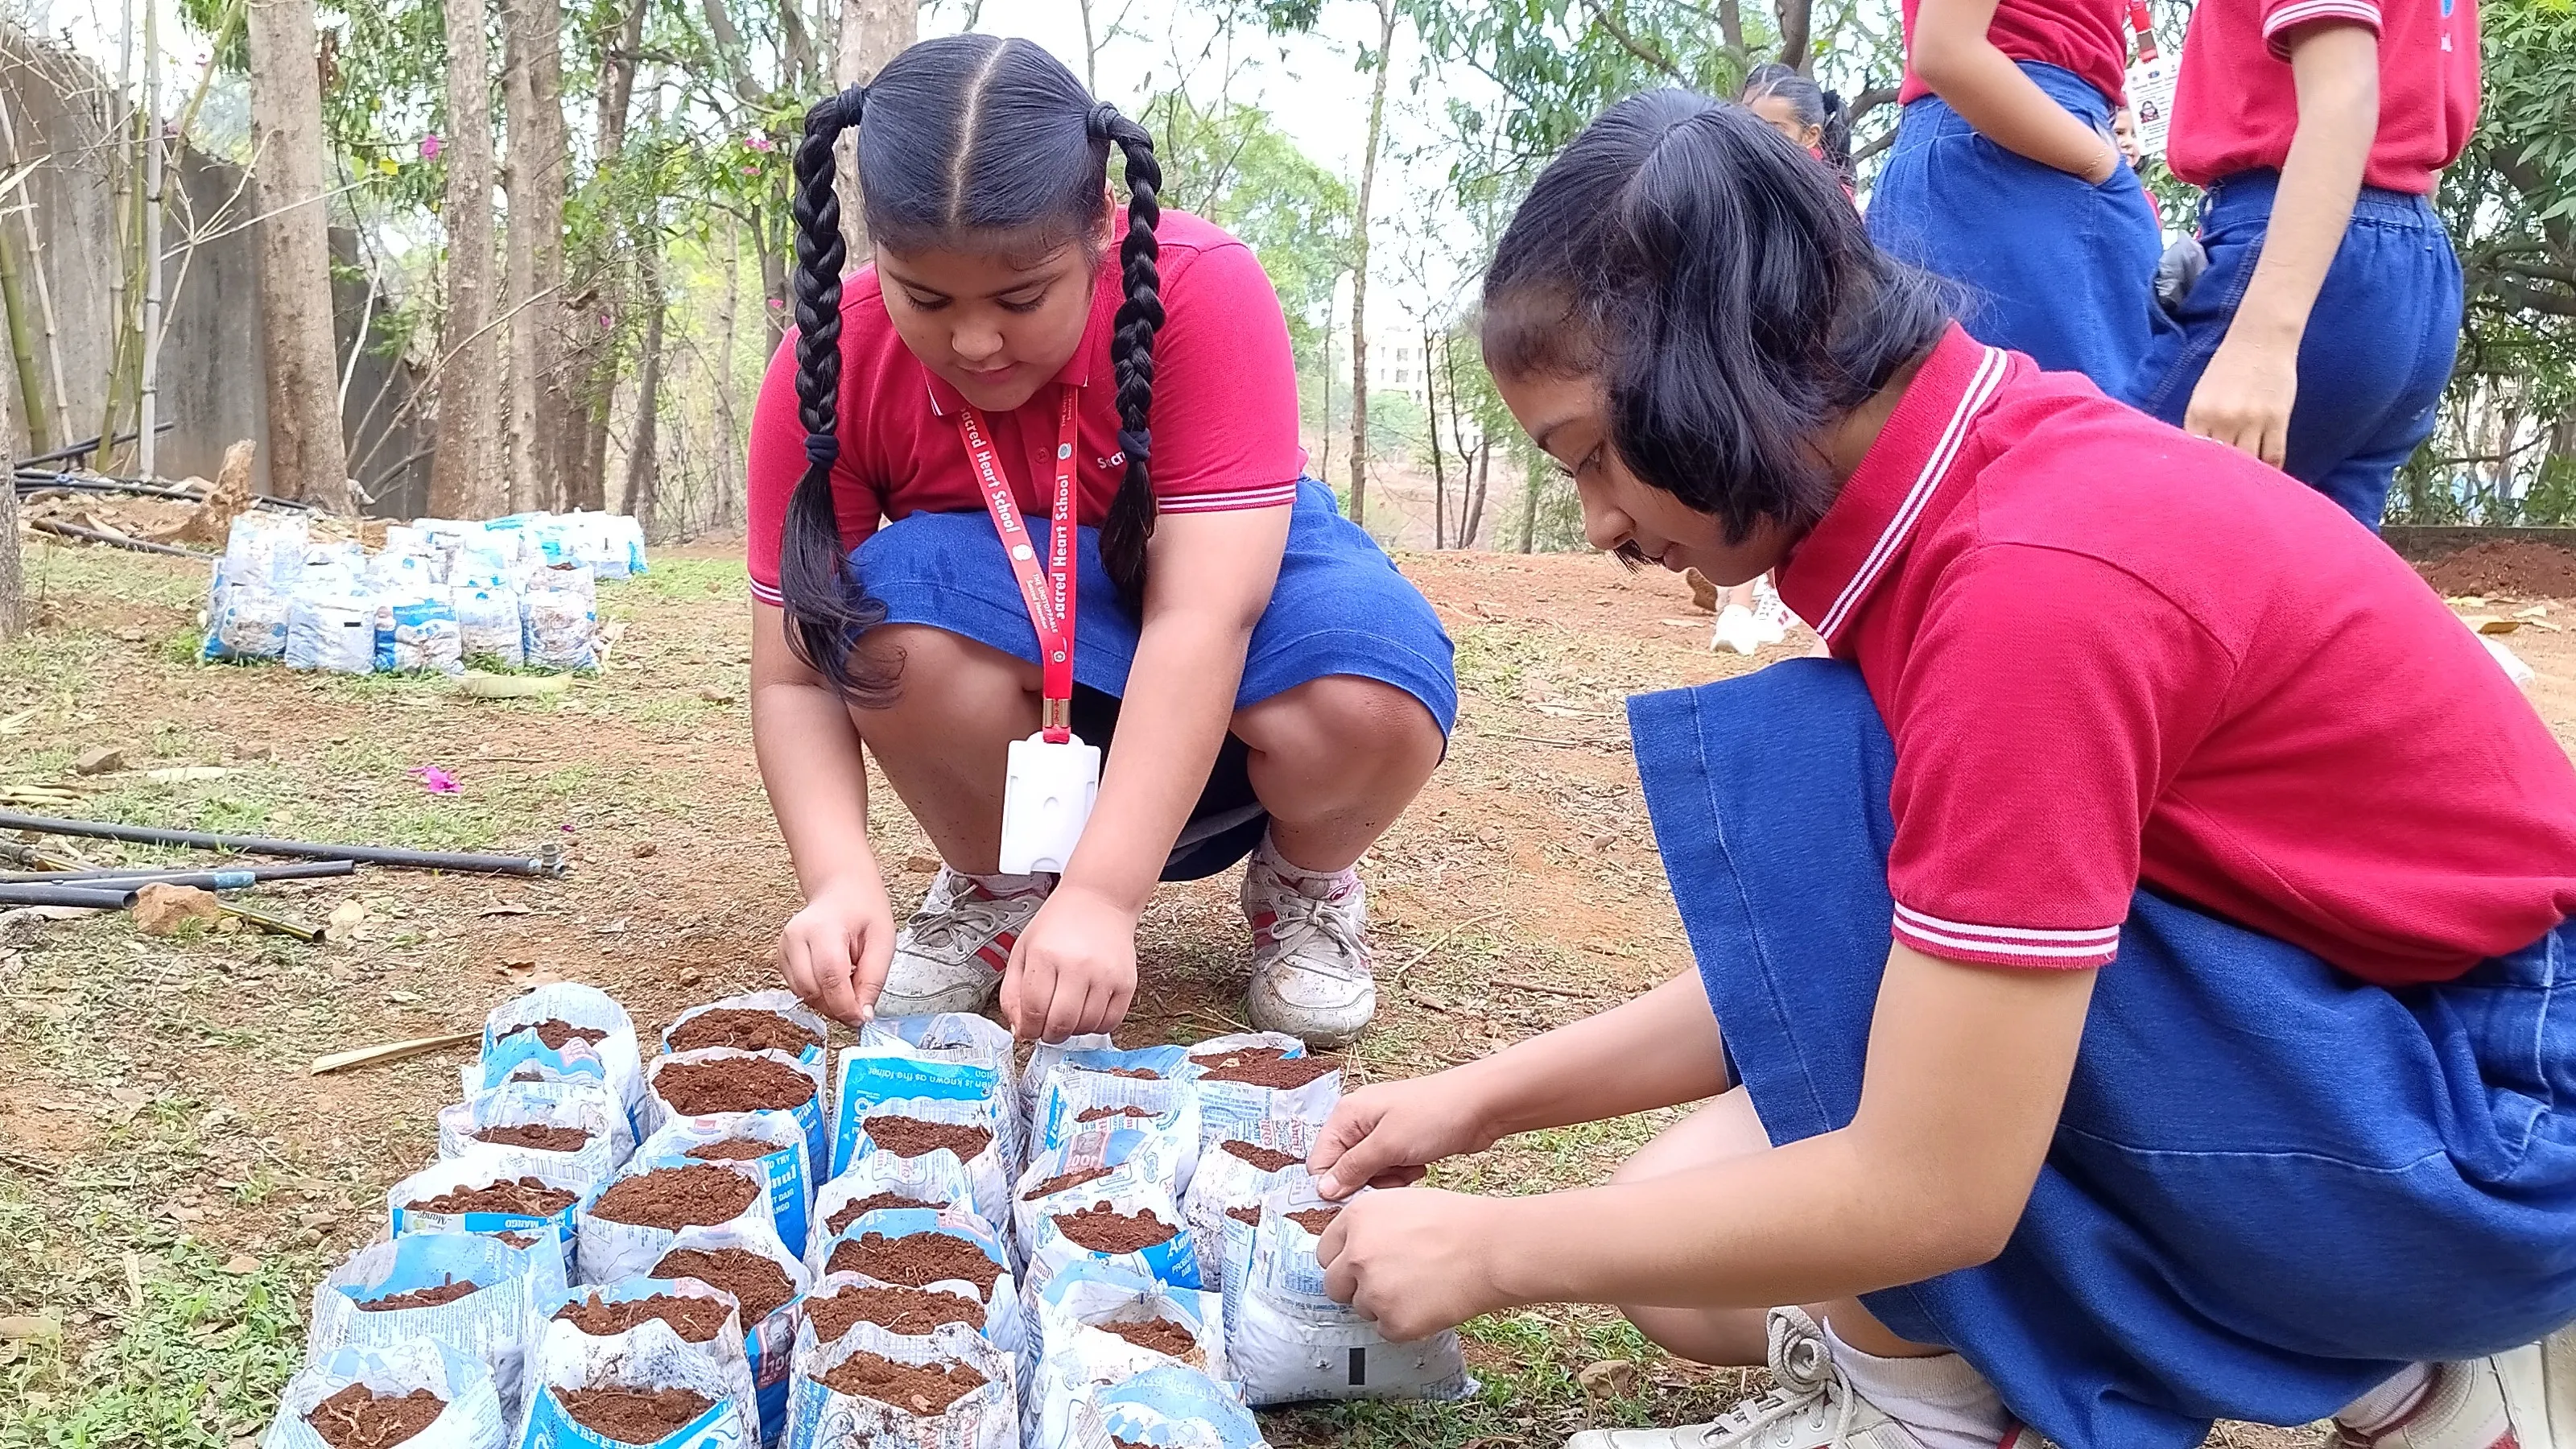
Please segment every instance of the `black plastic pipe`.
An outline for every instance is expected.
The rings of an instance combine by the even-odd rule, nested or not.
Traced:
[[[119,887],[16,884],[0,884],[0,908],[31,906],[67,906],[116,910],[128,908],[134,903],[137,893],[136,889]]]
[[[102,445],[102,437],[94,435],[83,442],[17,460],[21,464],[35,464],[59,461],[95,451]],[[113,440],[116,445],[139,440],[139,431],[119,435]],[[155,429],[156,436],[175,429],[176,421],[160,422]]]
[[[23,830],[46,834],[223,851],[230,853],[363,863],[410,869],[560,878],[571,869],[559,849],[550,844],[534,856],[522,857],[488,853],[418,851],[389,847],[305,842],[261,837],[225,835],[0,812],[0,830]]]
[[[206,870],[178,867],[137,867],[60,871],[0,873],[0,883],[24,883],[72,885],[111,881],[135,885],[156,881],[193,884],[210,889],[198,877],[240,877],[244,884],[280,880],[343,877],[354,873],[355,863],[346,859],[252,866],[222,867]]]
[[[27,519],[27,526],[37,531],[78,540],[148,553],[183,557],[203,561],[213,561],[221,555],[172,546],[67,524],[45,518]]]

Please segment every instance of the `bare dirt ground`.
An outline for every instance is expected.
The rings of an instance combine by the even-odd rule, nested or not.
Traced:
[[[687,1004],[773,982],[767,951],[798,899],[750,757],[744,591],[732,548],[710,544],[663,555],[649,578],[603,590],[603,613],[626,623],[613,668],[556,700],[476,703],[433,681],[320,678],[191,662],[202,572],[182,561],[45,546],[28,559],[43,625],[0,653],[0,787],[75,782],[83,813],[161,824],[446,848],[568,848],[577,867],[561,882],[385,873],[261,892],[273,909],[318,924],[352,899],[367,912],[353,940],[320,948],[252,934],[145,938],[120,917],[0,927],[0,1321],[0,1409],[0,1446],[243,1446],[263,1428],[298,1354],[305,1302],[328,1263],[380,1229],[385,1189],[434,1155],[433,1111],[455,1097],[464,1050],[321,1079],[304,1067],[327,1051],[477,1027],[487,1009],[537,978],[582,979],[615,993],[650,1032]],[[1382,1020],[1349,1057],[1356,1077],[1416,1075],[1600,1009],[1689,965],[1633,775],[1621,705],[1628,693],[1701,682],[1803,651],[1804,636],[1750,661],[1706,652],[1707,621],[1672,577],[1626,574],[1605,558],[1445,553],[1403,558],[1457,640],[1464,712],[1449,762],[1369,864],[1383,991]],[[1607,1315],[1546,1310],[1479,1322],[1469,1336],[1486,1392],[1463,1406],[1398,1405],[1286,1415],[1271,1426],[1281,1440],[1441,1446],[1544,1445],[1587,1425],[1704,1417],[1743,1380],[1661,1358]],[[1237,1027],[1248,946],[1226,877],[1159,896],[1143,931],[1148,983],[1126,1037],[1191,1039]],[[1597,1178],[1660,1125],[1652,1116],[1516,1139],[1446,1175],[1455,1186],[1521,1192]],[[2527,625],[2509,641],[2542,673],[2531,693],[2562,738],[2576,742],[2576,638]],[[900,906],[925,886],[934,862],[911,822],[889,807],[874,828]],[[2314,1435],[2226,1426],[2212,1442],[2284,1449]],[[127,752],[125,771],[82,778],[72,759],[101,744]],[[457,778],[461,793],[432,795],[407,771],[434,764]],[[220,777],[155,784],[145,771],[217,766]],[[99,864],[154,858],[148,851],[82,847]]]

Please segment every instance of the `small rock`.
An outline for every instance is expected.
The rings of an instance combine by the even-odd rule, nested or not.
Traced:
[[[1607,1394],[1617,1397],[1627,1397],[1635,1393],[1640,1377],[1640,1366],[1632,1360],[1600,1360],[1587,1365],[1578,1371],[1575,1377],[1579,1386],[1588,1394]]]
[[[81,753],[74,762],[74,772],[84,776],[115,772],[125,768],[127,757],[124,749],[112,747],[97,747]]]
[[[658,847],[656,843],[649,840],[637,842],[632,848],[630,854],[635,858],[649,858],[658,854]]]
[[[940,861],[935,857],[919,855],[912,855],[905,860],[904,868],[907,872],[915,874],[935,874],[940,867]]]
[[[389,1003],[400,1005],[408,1005],[417,1004],[421,998],[417,993],[399,990],[387,991],[387,999]]]
[[[262,743],[239,745],[235,751],[236,758],[248,761],[266,761],[274,758],[275,750],[273,745]]]
[[[692,987],[698,985],[703,979],[703,974],[695,969],[683,969],[677,976],[677,984],[686,987]]]
[[[122,642],[133,643],[144,643],[148,636],[145,630],[137,627],[128,627],[118,630],[117,636]]]
[[[164,937],[176,934],[187,921],[216,921],[221,915],[220,903],[216,895],[200,888],[155,882],[142,887],[131,913],[138,930],[147,935]]]
[[[713,686],[704,686],[698,692],[698,697],[703,701],[720,705],[729,705],[737,702],[737,698],[734,694],[719,689]]]
[[[261,1265],[259,1259],[246,1253],[232,1255],[223,1266],[223,1271],[235,1275],[246,1275],[256,1272]]]
[[[46,1340],[59,1338],[63,1332],[59,1319],[40,1315],[16,1315],[0,1318],[0,1340],[19,1341]]]

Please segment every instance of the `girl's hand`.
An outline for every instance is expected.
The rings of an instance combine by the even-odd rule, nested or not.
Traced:
[[[799,999],[854,1029],[870,1019],[890,966],[896,929],[889,901],[880,880],[872,870],[825,885],[787,924],[777,949],[781,974]]]
[[[1012,947],[1000,993],[1002,1013],[1020,1041],[1059,1041],[1073,1034],[1111,1031],[1124,1020],[1137,986],[1134,936],[1139,917],[1092,891],[1060,883]]]
[[[1510,1303],[1496,1281],[1495,1265],[1503,1248],[1497,1222],[1502,1204],[1492,1199],[1419,1187],[1365,1194],[1346,1206],[1321,1237],[1317,1258],[1326,1271],[1326,1294],[1375,1322],[1385,1338],[1399,1342],[1422,1339]]]
[[[1320,1193],[1331,1200],[1347,1197],[1364,1186],[1401,1187],[1420,1181],[1427,1163],[1489,1147],[1495,1139],[1471,1081],[1458,1069],[1420,1078],[1371,1085],[1341,1099],[1323,1127],[1308,1160]]]
[[[2286,342],[2232,325],[2194,389],[2184,420],[2186,431],[2219,441],[2279,469],[2285,463],[2287,427],[2297,393],[2298,338],[2294,332]]]

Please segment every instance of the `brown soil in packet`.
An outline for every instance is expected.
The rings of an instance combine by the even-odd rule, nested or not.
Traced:
[[[1261,1220],[1262,1210],[1258,1205],[1236,1207],[1227,1209],[1225,1215],[1234,1220],[1257,1228]]]
[[[1110,1176],[1113,1170],[1104,1166],[1071,1171],[1038,1182],[1022,1194],[1022,1201],[1033,1201]]]
[[[613,1221],[674,1231],[686,1226],[710,1226],[730,1222],[753,1205],[761,1186],[743,1173],[707,1164],[660,1168],[619,1180],[599,1195],[590,1210],[593,1215]]]
[[[442,1213],[492,1213],[542,1217],[550,1217],[576,1202],[578,1195],[568,1190],[553,1188],[531,1175],[512,1180],[503,1180],[479,1187],[457,1189],[407,1204],[407,1210]]]
[[[677,1053],[716,1047],[726,1047],[749,1051],[778,1050],[794,1056],[823,1043],[812,1030],[782,1015],[758,1009],[720,1008],[700,1013],[673,1029],[668,1050]]]
[[[665,1065],[653,1074],[651,1090],[679,1116],[702,1116],[741,1111],[792,1110],[816,1099],[815,1081],[792,1064],[767,1058],[751,1057]]]
[[[694,1391],[674,1388],[653,1390],[616,1387],[577,1389],[555,1388],[549,1389],[571,1420],[599,1435],[624,1444],[653,1445],[691,1423],[713,1406],[714,1401]]]
[[[558,1018],[513,1028],[501,1034],[498,1040],[525,1033],[533,1032],[548,1050],[559,1051],[573,1040],[594,1045],[604,1040],[610,1033],[603,1029],[575,1026]]]
[[[1144,1320],[1101,1323],[1092,1326],[1141,1348],[1179,1358],[1186,1358],[1197,1351],[1198,1344],[1185,1327],[1171,1320],[1156,1318]]]
[[[471,1280],[458,1280],[448,1276],[441,1283],[371,1300],[357,1300],[355,1306],[362,1311],[387,1311],[438,1306],[459,1300],[479,1290],[480,1285]]]
[[[972,1160],[992,1143],[993,1135],[988,1129],[973,1124],[932,1122],[906,1117],[889,1115],[868,1118],[863,1121],[863,1132],[878,1148],[898,1158],[913,1159],[944,1148],[955,1153],[961,1162]]]
[[[890,1191],[884,1191],[853,1201],[826,1218],[827,1235],[836,1236],[851,1223],[871,1212],[883,1210],[942,1210],[950,1205],[945,1203],[935,1203],[912,1198]]]
[[[1137,1080],[1163,1080],[1163,1074],[1154,1070],[1138,1067],[1105,1068],[1101,1074],[1113,1077]]]
[[[585,1129],[541,1124],[522,1124],[484,1128],[472,1134],[474,1140],[499,1146],[569,1153],[581,1151],[590,1142],[592,1134]]]
[[[740,1247],[711,1250],[685,1249],[665,1253],[648,1275],[660,1279],[695,1278],[738,1299],[746,1333],[792,1299],[796,1292],[793,1280],[778,1263],[758,1253]]]
[[[434,1422],[447,1403],[425,1388],[398,1396],[380,1396],[363,1385],[353,1384],[325,1398],[305,1417],[308,1424],[330,1449],[389,1449],[419,1435]]]
[[[835,1342],[859,1322],[867,1322],[904,1336],[924,1336],[946,1323],[957,1322],[981,1329],[986,1317],[981,1305],[954,1294],[918,1288],[845,1286],[833,1292],[807,1299],[804,1311],[821,1342]]]
[[[1278,1172],[1302,1160],[1298,1155],[1265,1147],[1240,1139],[1225,1141],[1219,1149],[1248,1163],[1265,1174]]]
[[[716,1340],[735,1309],[719,1300],[670,1294],[663,1294],[615,1303],[596,1296],[567,1304],[555,1313],[554,1319],[571,1323],[584,1334],[606,1337],[631,1331],[645,1321],[658,1319],[666,1323],[685,1341],[699,1344]]]
[[[872,1231],[837,1245],[827,1261],[826,1272],[852,1271],[893,1285],[922,1288],[937,1282],[960,1280],[973,1284],[980,1295],[988,1295],[1003,1269],[972,1242],[948,1233],[922,1232],[895,1239]]]
[[[866,1399],[908,1411],[918,1416],[937,1416],[960,1399],[986,1386],[986,1376],[966,1364],[907,1365],[862,1350],[819,1376],[819,1382],[838,1393]]]
[[[1284,1215],[1310,1234],[1320,1237],[1342,1210],[1337,1207],[1319,1207]]]
[[[1140,1106],[1096,1106],[1077,1115],[1076,1123],[1085,1123],[1118,1118],[1134,1118],[1152,1120],[1159,1115]]]
[[[1208,1068],[1201,1076],[1206,1081],[1240,1083],[1269,1088],[1291,1088],[1302,1087],[1339,1069],[1334,1063],[1315,1057],[1286,1057],[1279,1048],[1256,1048],[1208,1059]]]
[[[735,1138],[693,1147],[684,1154],[688,1158],[701,1161],[738,1160],[757,1160],[784,1149],[780,1145],[743,1138]]]
[[[1056,1215],[1053,1220],[1064,1237],[1091,1251],[1105,1253],[1134,1252],[1168,1240],[1177,1232],[1176,1226],[1164,1223],[1148,1209],[1140,1209],[1132,1214],[1119,1214],[1104,1204],[1070,1213]]]

